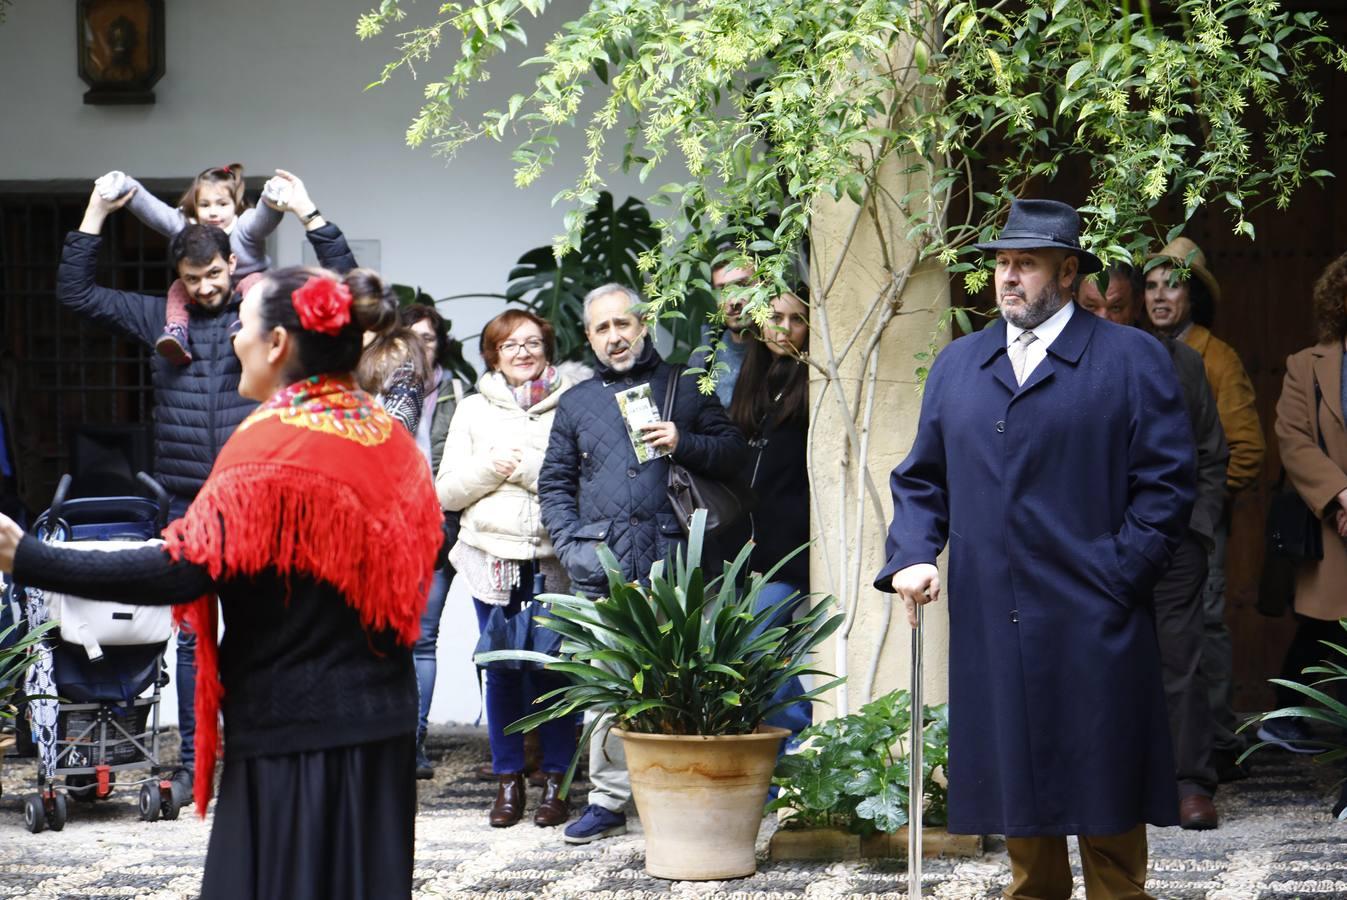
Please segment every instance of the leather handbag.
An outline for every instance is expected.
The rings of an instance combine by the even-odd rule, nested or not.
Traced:
[[[1313,561],[1323,559],[1323,551],[1321,523],[1294,488],[1284,483],[1286,477],[1284,468],[1276,484],[1269,506],[1265,536],[1267,554],[1295,561],[1308,560]]]
[[[693,471],[669,458],[668,463],[668,499],[684,533],[690,531],[693,514],[699,508],[707,511],[705,532],[709,537],[724,532],[744,516],[749,505],[745,491],[740,487]],[[686,367],[679,365],[671,366],[662,415],[665,421],[672,421],[678,381]]]
[[[1286,471],[1283,466],[1270,500],[1265,529],[1265,554],[1256,607],[1261,614],[1272,617],[1280,617],[1292,606],[1296,569],[1302,562],[1323,560],[1321,522],[1293,487],[1287,483]],[[1326,451],[1320,426],[1319,405],[1322,395],[1316,379],[1314,386],[1316,432],[1320,449]]]

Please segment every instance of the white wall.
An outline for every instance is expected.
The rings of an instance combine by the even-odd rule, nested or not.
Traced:
[[[280,166],[301,175],[324,214],[352,239],[380,241],[382,271],[394,281],[420,285],[436,297],[476,291],[501,292],[512,263],[525,249],[547,243],[560,229],[561,211],[550,208],[551,197],[568,183],[575,166],[565,164],[525,192],[513,187],[509,144],[477,143],[448,166],[425,149],[413,151],[403,144],[404,130],[418,107],[422,86],[401,75],[394,83],[365,93],[395,44],[387,37],[361,45],[353,35],[357,15],[375,5],[374,0],[233,0],[227,3],[185,0],[167,2],[167,69],[151,106],[124,107],[83,105],[84,83],[76,76],[75,2],[16,0],[0,30],[0,180],[91,179],[115,167],[145,178],[190,177],[207,166],[240,161],[254,177]],[[436,721],[469,721],[477,715],[478,693],[469,655],[477,630],[468,598],[457,585],[446,611],[440,637],[440,677],[432,717]],[[473,335],[500,307],[494,301],[460,301],[442,308],[459,336]],[[500,108],[536,69],[519,72],[504,66],[482,90],[472,109]],[[277,264],[300,263],[302,231],[290,216],[278,235]],[[436,4],[424,1],[409,7],[419,22],[433,14]],[[640,190],[632,178],[613,190],[618,200]],[[535,30],[527,56],[543,46],[543,31]],[[587,4],[568,0],[555,6],[569,11]],[[579,139],[562,137],[573,153],[581,147]],[[423,82],[440,71],[434,64],[422,72]]]

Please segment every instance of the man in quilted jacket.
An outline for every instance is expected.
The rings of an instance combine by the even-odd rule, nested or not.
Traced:
[[[641,295],[624,285],[608,284],[592,290],[583,301],[586,332],[598,364],[595,376],[568,391],[559,404],[539,479],[539,494],[543,521],[575,590],[595,597],[605,595],[608,581],[595,550],[605,543],[619,560],[625,578],[638,581],[683,538],[682,528],[669,502],[667,492],[669,458],[700,474],[719,479],[731,479],[743,466],[748,450],[744,437],[727,417],[717,398],[700,394],[692,377],[679,381],[671,410],[663,408],[669,381],[676,371],[656,353],[640,313]],[[579,844],[626,832],[624,809],[631,793],[619,740],[595,738],[590,749],[590,776],[594,786],[582,817],[566,829],[566,841]],[[650,401],[657,406],[660,420],[645,423],[639,430],[648,448],[665,454],[640,462],[616,394],[648,384]]]

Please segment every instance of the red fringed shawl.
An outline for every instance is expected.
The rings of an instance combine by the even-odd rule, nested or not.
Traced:
[[[171,524],[164,535],[170,555],[204,567],[217,582],[268,571],[309,576],[337,587],[369,631],[392,630],[405,646],[415,643],[434,562],[442,539],[442,514],[425,461],[411,436],[348,380],[316,376],[283,389],[246,419],[225,444],[210,475],[184,517]],[[224,690],[218,676],[217,601],[211,595],[177,608],[176,615],[197,633],[195,801],[202,817],[211,796],[219,742],[218,713]]]

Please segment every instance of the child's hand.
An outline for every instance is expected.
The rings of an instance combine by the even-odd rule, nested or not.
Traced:
[[[95,180],[94,184],[97,191],[104,200],[112,201],[117,199],[127,192],[127,175],[119,170],[113,170]]]
[[[276,171],[278,177],[289,183],[290,187],[290,194],[287,204],[288,208],[295,213],[303,220],[317,209],[316,205],[310,197],[301,179],[286,170],[278,169]]]
[[[271,208],[284,212],[290,207],[290,202],[293,195],[292,182],[278,175],[269,179],[264,185],[262,192],[262,198]]]

